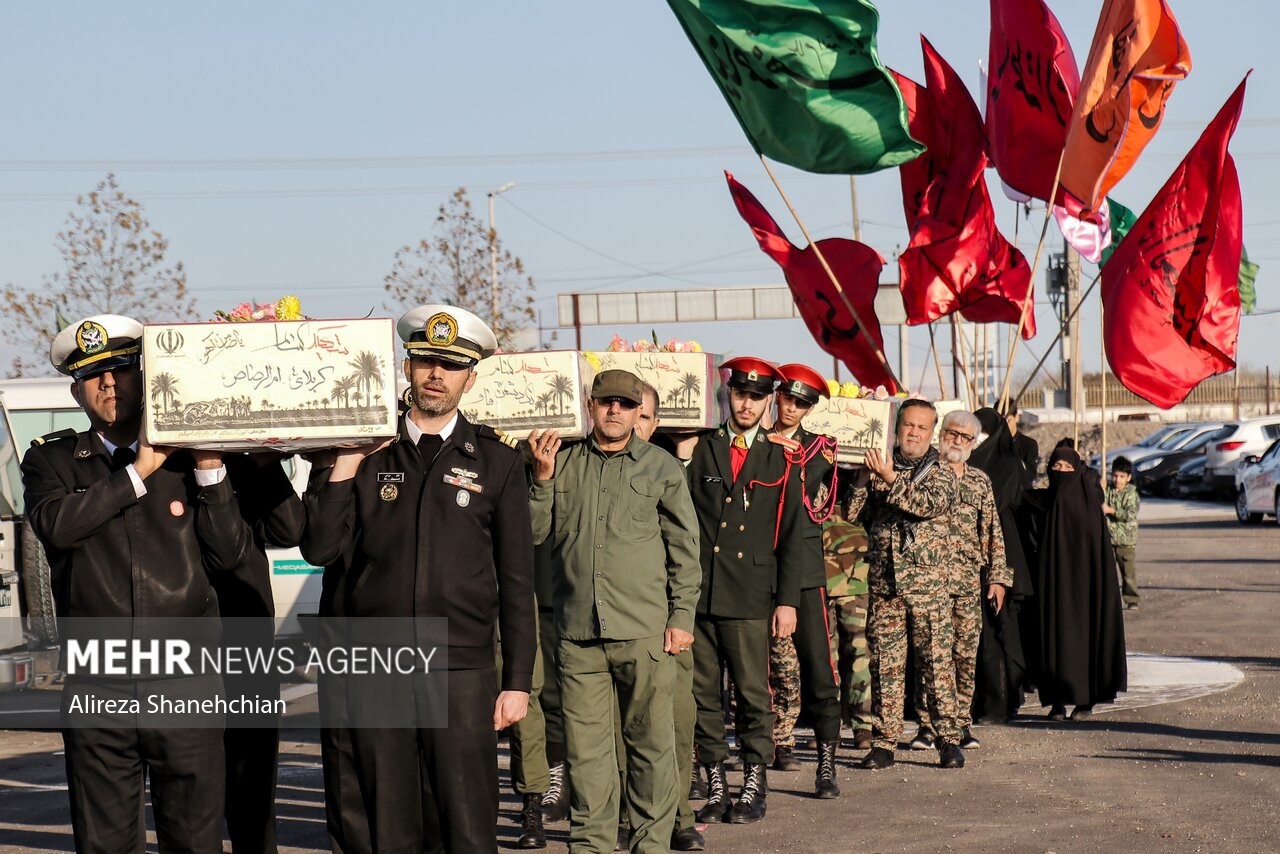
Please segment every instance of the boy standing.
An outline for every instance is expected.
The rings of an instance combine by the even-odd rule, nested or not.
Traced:
[[[1122,577],[1122,595],[1125,610],[1138,609],[1139,595],[1136,579],[1135,556],[1140,498],[1136,488],[1131,482],[1132,463],[1129,459],[1122,456],[1115,460],[1112,467],[1112,484],[1106,489],[1106,501],[1102,507],[1107,520],[1116,562]]]

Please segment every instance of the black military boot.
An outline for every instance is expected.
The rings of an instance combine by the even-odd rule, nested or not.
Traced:
[[[569,814],[569,795],[565,762],[557,762],[550,766],[550,782],[547,792],[542,796],[541,807],[544,822],[551,823],[567,820]]]
[[[744,769],[744,783],[738,800],[733,806],[728,817],[729,823],[740,824],[753,823],[762,819],[766,811],[766,800],[768,792],[766,771],[763,763],[746,763]]]
[[[956,745],[947,744],[942,746],[939,752],[939,764],[942,768],[953,769],[964,768],[965,760],[962,749]]]
[[[829,799],[838,797],[840,793],[837,781],[835,758],[839,741],[821,741],[818,746],[818,762],[815,779],[815,792],[817,797],[821,799]]]
[[[521,815],[521,835],[517,842],[517,846],[522,849],[538,849],[545,848],[547,843],[543,826],[542,805],[542,794],[524,794]]]
[[[707,784],[707,799],[705,805],[696,812],[696,818],[699,823],[712,823],[725,821],[733,805],[728,792],[727,783],[723,762],[717,762],[712,764],[705,765]]]
[[[691,778],[688,796],[688,800],[706,800],[708,795],[707,781],[702,777],[701,771],[702,767],[696,760],[696,753],[695,760],[691,766]]]
[[[777,771],[788,772],[800,769],[802,766],[801,762],[795,758],[792,747],[780,747],[775,748],[775,757],[772,765],[772,769]]]
[[[864,756],[860,763],[862,768],[870,770],[882,770],[891,767],[895,764],[895,757],[893,752],[887,749],[873,746],[866,756]]]

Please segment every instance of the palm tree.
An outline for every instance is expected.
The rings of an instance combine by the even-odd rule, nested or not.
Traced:
[[[536,398],[536,407],[541,409],[544,416],[548,415],[551,401],[554,396],[554,391],[548,391]]]
[[[371,404],[373,388],[375,384],[380,392],[383,388],[381,359],[371,351],[362,351],[347,364],[355,369],[354,377],[357,385],[364,393],[364,399]]]
[[[173,376],[168,373],[159,373],[151,380],[151,393],[153,401],[157,398],[163,400],[165,410],[170,410],[177,391],[177,382]]]
[[[573,382],[570,377],[563,375],[557,375],[550,380],[551,392],[557,397],[558,414],[564,414],[564,397],[570,395],[573,389]]]
[[[692,373],[686,373],[681,377],[679,387],[685,394],[685,403],[686,407],[692,406],[692,396],[701,392],[701,385],[700,378],[696,375]]]
[[[668,393],[665,400],[666,404],[670,406],[679,406],[682,390],[679,386],[675,386]]]
[[[868,445],[874,444],[878,443],[879,439],[884,433],[884,425],[878,418],[870,418],[867,424],[866,433],[869,438]]]
[[[341,407],[350,408],[350,396],[356,384],[356,378],[353,374],[334,381],[332,388],[330,397],[336,403],[341,402]]]

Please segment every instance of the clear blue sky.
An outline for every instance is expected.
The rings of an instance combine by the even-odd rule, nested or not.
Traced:
[[[248,3],[214,4],[59,2],[10,5],[0,37],[0,114],[6,119],[0,141],[0,281],[36,285],[60,263],[52,241],[76,198],[111,170],[171,242],[171,260],[184,260],[202,311],[293,292],[312,316],[362,314],[382,306],[381,282],[398,247],[427,235],[436,208],[456,185],[470,189],[482,214],[486,191],[512,180],[518,187],[498,199],[497,222],[502,239],[526,264],[537,283],[544,325],[555,325],[554,296],[560,291],[781,283],[778,269],[760,252],[732,206],[720,172],[728,168],[756,192],[798,243],[802,241],[723,101],[664,2]],[[1280,151],[1275,46],[1280,6],[1260,0],[1172,0],[1195,66],[1171,97],[1163,130],[1113,196],[1140,212],[1248,68],[1255,68],[1233,149],[1244,190],[1245,245],[1260,264],[1259,307],[1280,307],[1273,281],[1280,268],[1280,205],[1274,199]],[[987,55],[988,5],[980,0],[884,0],[879,45],[884,62],[920,80],[919,32],[923,32],[976,91],[978,62]],[[708,350],[807,361],[829,373],[831,364],[797,321],[657,329],[659,337],[697,337]],[[782,181],[818,236],[850,234],[848,180],[782,170]],[[858,179],[864,239],[889,258],[907,242],[896,171]],[[1280,366],[1274,348],[1280,314],[1244,319],[1240,349],[1245,364]],[[1101,3],[1052,2],[1082,65]],[[1099,364],[1095,300],[1085,312],[1085,367]],[[928,334],[920,327],[910,333],[912,385],[926,365]],[[586,346],[602,346],[614,331],[641,338],[648,328],[587,329]],[[1011,238],[1016,209],[995,190],[998,223]],[[1038,354],[1052,336],[1052,314],[1040,300]],[[1020,228],[1019,246],[1033,255],[1040,214]],[[324,158],[362,158],[358,164],[323,164]],[[896,334],[887,329],[886,346],[896,361]],[[882,278],[897,280],[892,259]]]

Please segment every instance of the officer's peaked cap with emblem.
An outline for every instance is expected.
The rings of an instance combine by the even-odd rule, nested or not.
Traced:
[[[738,357],[723,363],[720,367],[731,372],[727,383],[730,387],[753,393],[768,394],[773,392],[775,384],[780,378],[776,368],[766,361],[751,357]]]
[[[488,325],[475,314],[453,306],[438,304],[419,306],[404,314],[397,323],[397,331],[410,358],[436,358],[462,365],[471,366],[493,354],[497,347],[496,337]]]
[[[778,372],[782,378],[777,391],[805,401],[812,405],[817,403],[820,397],[830,397],[825,379],[815,370],[805,365],[796,362],[779,366]]]
[[[100,314],[85,318],[69,325],[57,334],[50,348],[50,361],[55,369],[76,379],[82,379],[124,367],[136,367],[140,364],[141,341],[144,325],[130,317],[112,314]]]

